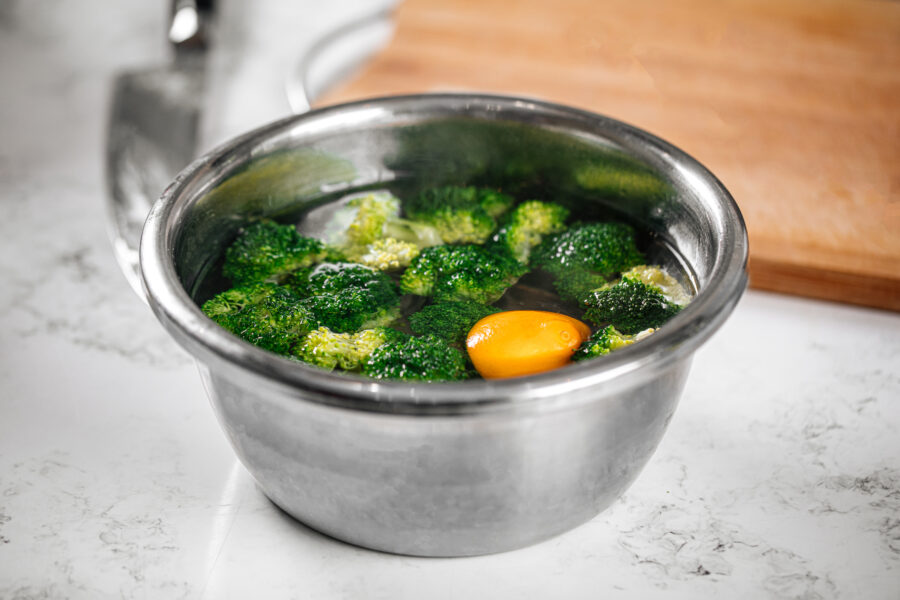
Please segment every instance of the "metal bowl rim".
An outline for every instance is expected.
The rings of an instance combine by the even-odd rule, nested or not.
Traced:
[[[746,287],[747,238],[744,220],[732,196],[711,172],[682,150],[643,130],[610,117],[559,104],[520,97],[480,94],[416,94],[372,98],[324,107],[277,121],[226,142],[193,162],[178,175],[153,206],[144,227],[140,249],[142,280],[152,309],[163,324],[201,362],[223,363],[291,388],[315,392],[303,399],[351,408],[381,412],[428,412],[432,408],[464,407],[468,410],[518,405],[527,400],[557,399],[574,390],[626,380],[628,385],[637,385],[653,377],[657,369],[670,361],[686,358],[718,328],[734,307]],[[466,381],[453,383],[425,383],[378,381],[359,376],[329,372],[267,352],[233,336],[206,317],[185,291],[175,271],[174,248],[178,218],[193,199],[183,197],[186,189],[233,157],[306,123],[367,108],[412,102],[424,105],[458,103],[481,106],[495,105],[579,118],[595,124],[598,130],[615,130],[693,174],[691,179],[707,187],[726,216],[719,237],[724,240],[723,251],[716,257],[709,282],[685,309],[647,340],[598,360],[587,361],[544,373],[515,379]]]

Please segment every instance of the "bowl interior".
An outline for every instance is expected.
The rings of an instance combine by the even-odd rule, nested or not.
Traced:
[[[727,191],[704,167],[673,146],[645,132],[612,119],[566,107],[507,97],[437,95],[386,98],[327,108],[281,121],[231,142],[194,163],[164,195],[165,242],[158,252],[172,258],[172,269],[183,290],[195,302],[201,302],[227,284],[217,277],[222,254],[244,223],[259,217],[298,221],[334,199],[359,190],[389,188],[401,197],[431,186],[453,184],[497,186],[521,199],[553,200],[568,205],[580,219],[623,219],[645,233],[644,245],[654,249],[653,262],[661,263],[698,294],[695,301],[675,319],[692,325],[668,341],[677,345],[729,311],[745,285],[746,236],[741,215]]]

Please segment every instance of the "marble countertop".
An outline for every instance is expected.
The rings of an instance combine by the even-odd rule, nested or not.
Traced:
[[[211,411],[192,361],[165,333],[120,275],[107,236],[102,163],[106,114],[114,72],[165,60],[165,47],[159,36],[166,13],[152,2],[0,3],[0,75],[4,82],[0,112],[0,282],[0,598],[597,598],[900,598],[900,315],[749,291],[725,326],[697,353],[687,388],[662,444],[634,485],[612,507],[578,529],[521,551],[466,559],[420,559],[372,552],[331,540],[290,519],[269,503],[234,456]],[[272,0],[241,23],[275,23],[246,36],[223,81],[253,81],[244,90],[233,89],[217,115],[219,134],[232,133],[288,111],[279,87],[297,49],[260,59],[288,29],[301,40],[361,8],[347,0],[321,8],[306,0],[287,9]],[[235,15],[239,2],[222,3]]]

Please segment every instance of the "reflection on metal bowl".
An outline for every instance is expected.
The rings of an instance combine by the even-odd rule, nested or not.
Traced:
[[[141,269],[151,308],[170,333],[196,358],[219,420],[239,457],[271,500],[302,522],[329,535],[362,546],[397,553],[428,556],[476,555],[514,549],[554,536],[592,518],[622,494],[654,452],[675,409],[688,372],[691,354],[728,316],[746,287],[747,239],[741,215],[727,191],[707,170],[681,151],[643,131],[611,119],[566,107],[518,98],[474,95],[424,95],[375,99],[321,109],[258,129],[200,158],[179,175],[150,212],[141,243]],[[228,334],[205,317],[195,303],[211,267],[242,225],[255,216],[283,218],[311,209],[340,192],[387,184],[421,186],[448,183],[490,183],[518,191],[541,190],[541,198],[564,198],[585,214],[614,214],[633,223],[676,250],[697,293],[692,303],[650,338],[601,359],[519,379],[432,384],[376,381],[320,370],[262,351]]]

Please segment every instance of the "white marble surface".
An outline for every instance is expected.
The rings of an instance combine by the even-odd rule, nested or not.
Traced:
[[[165,11],[149,2],[0,2],[0,280],[0,598],[599,598],[900,598],[900,315],[750,292],[728,322],[698,354],[683,400],[657,453],[626,496],[587,525],[529,549],[493,556],[448,560],[408,558],[375,553],[330,540],[289,519],[268,502],[235,459],[213,417],[191,360],[170,340],[118,273],[106,235],[102,170],[103,130],[112,75],[116,70],[162,61],[165,49],[158,37]],[[285,110],[279,87],[291,54],[264,62],[258,57],[272,38],[256,31],[230,62],[231,75],[258,83],[244,97],[224,75],[217,132],[245,128]],[[269,33],[292,30],[302,39],[359,7],[348,0],[317,9],[307,0],[288,10],[273,1],[249,23],[264,23],[266,14],[280,15]]]

